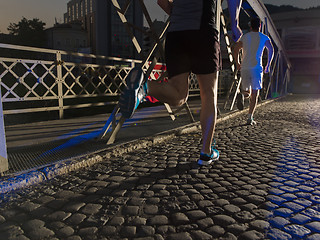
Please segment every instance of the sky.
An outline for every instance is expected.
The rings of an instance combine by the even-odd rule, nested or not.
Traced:
[[[24,17],[28,19],[38,18],[40,20],[46,23],[46,28],[52,27],[55,22],[55,17],[58,22],[63,22],[63,15],[67,10],[67,2],[70,0],[1,0],[0,5],[0,33],[7,33],[7,27],[12,23],[17,23]],[[320,6],[320,0],[261,0],[265,3],[277,5],[290,5],[301,8],[306,8]],[[151,15],[152,19],[162,20],[162,21],[166,18],[165,14],[157,5],[155,0],[145,0],[146,7],[150,10]]]

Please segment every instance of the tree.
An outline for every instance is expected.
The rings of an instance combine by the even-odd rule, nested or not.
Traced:
[[[46,41],[46,37],[44,29],[45,23],[41,21],[37,18],[33,18],[32,20],[29,20],[24,17],[17,23],[10,23],[9,27],[6,29],[8,30],[10,35],[11,34],[17,36],[17,40],[19,44],[28,46],[41,47],[45,46]]]

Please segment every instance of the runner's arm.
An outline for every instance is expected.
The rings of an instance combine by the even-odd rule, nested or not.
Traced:
[[[243,47],[243,45],[242,41],[238,41],[235,45],[233,51],[234,62],[235,62],[237,70],[241,70],[241,66],[239,57],[240,51]]]
[[[174,0],[158,0],[157,2],[160,7],[169,15],[171,14],[172,7],[173,1]]]
[[[231,29],[233,33],[233,39],[236,43],[239,40],[242,35],[242,31],[239,26],[239,16],[241,8],[242,0],[227,0],[228,4],[229,13],[231,22]]]
[[[265,73],[269,73],[270,71],[271,62],[272,62],[274,54],[274,50],[273,46],[271,42],[271,40],[267,40],[265,44],[266,49],[267,47],[268,53],[268,59],[267,64],[264,71]]]

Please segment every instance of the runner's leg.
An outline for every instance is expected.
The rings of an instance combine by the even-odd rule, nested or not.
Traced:
[[[218,72],[210,74],[198,74],[197,77],[200,87],[201,106],[200,121],[202,132],[203,145],[201,150],[203,153],[210,154],[211,152],[211,147],[213,139],[215,128],[217,116],[217,99],[218,77]]]
[[[161,102],[166,103],[167,103],[172,106],[180,106],[184,104],[187,100],[188,96],[188,79],[189,73],[185,73],[174,76],[167,81],[169,82],[164,82],[148,81],[148,95],[155,97],[155,98]]]
[[[259,91],[262,87],[262,83],[263,75],[262,69],[255,69],[257,70],[252,70],[251,75],[252,73],[252,80],[251,84],[252,88],[250,99],[249,112],[249,118],[252,119],[253,119],[253,115],[255,111],[256,107],[258,101]]]
[[[253,117],[254,112],[256,108],[257,103],[259,94],[259,90],[252,90],[251,96],[250,99],[249,114],[250,115]]]

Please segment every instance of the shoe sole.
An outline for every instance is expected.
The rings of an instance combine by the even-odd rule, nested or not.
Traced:
[[[138,89],[136,90],[132,90],[126,89],[128,90],[124,91],[124,97],[120,100],[119,98],[119,103],[120,111],[123,117],[127,118],[131,118],[132,114],[133,115],[135,108],[136,110],[137,101],[136,94],[137,96]]]
[[[132,70],[131,75],[130,73],[128,74],[132,76],[128,76],[129,80],[128,84],[127,85],[128,88],[133,89],[139,89],[140,87],[143,83],[144,78],[143,76],[143,72],[141,68],[137,68]],[[137,81],[137,77],[139,76],[139,81]],[[134,81],[131,80],[133,79]]]
[[[200,159],[197,161],[198,165],[205,166],[210,165],[214,160],[213,159],[209,161],[204,161]]]
[[[119,104],[120,110],[121,113],[124,118],[131,118],[134,112],[134,111],[137,107],[137,97],[139,89],[142,86],[144,78],[143,73],[141,69],[137,68],[132,70],[131,75],[129,74],[130,75],[128,80],[127,87],[124,91],[119,100]],[[137,82],[137,77],[139,77],[139,79]]]
[[[205,161],[201,159],[200,159],[196,162],[200,165],[205,166],[209,165],[213,162],[218,160],[219,158],[219,154],[218,152],[218,156],[215,158],[208,160],[210,161]]]

